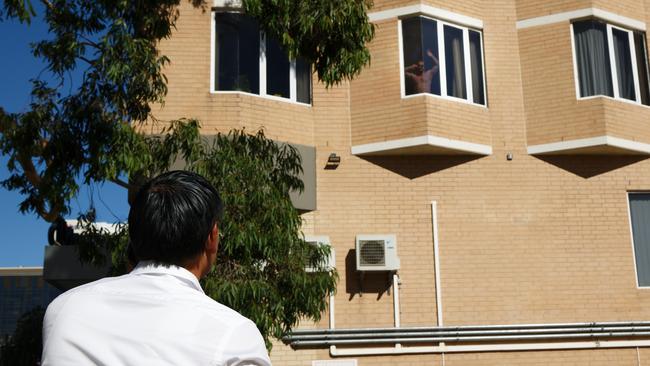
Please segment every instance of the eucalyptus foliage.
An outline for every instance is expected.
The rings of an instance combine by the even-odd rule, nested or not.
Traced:
[[[177,146],[180,136],[191,135],[200,128],[195,120],[173,124],[170,133],[157,137],[148,137],[158,153],[168,156],[182,156],[188,168],[206,177],[218,190],[224,203],[224,217],[220,225],[221,237],[216,265],[203,281],[203,287],[208,295],[221,303],[237,310],[255,322],[270,348],[270,337],[280,338],[302,318],[318,320],[326,307],[326,295],[336,290],[337,272],[326,267],[330,248],[313,246],[305,242],[300,232],[301,220],[289,197],[289,191],[301,191],[304,185],[298,176],[301,172],[301,159],[296,149],[286,144],[279,144],[266,138],[262,131],[252,134],[236,130],[206,138],[195,135],[194,150],[187,154],[182,153],[182,147]],[[114,234],[92,226],[92,219],[85,217],[81,220],[84,232],[77,240],[82,258],[99,265],[104,259],[97,247],[111,253],[114,271],[118,273],[126,267],[126,248],[128,241],[126,226],[120,226]]]
[[[151,112],[151,105],[163,103],[167,88],[164,68],[170,59],[159,53],[158,44],[172,35],[178,16],[179,0],[41,0],[44,10],[42,16],[49,28],[50,37],[32,45],[33,55],[43,60],[51,78],[32,79],[31,105],[24,113],[8,113],[0,105],[0,153],[8,157],[9,178],[0,183],[4,188],[16,191],[25,198],[19,205],[20,212],[35,214],[50,223],[69,213],[71,200],[79,193],[79,184],[114,182],[133,193],[142,182],[166,170],[179,158],[187,162],[187,169],[198,171],[210,179],[223,194],[227,212],[223,227],[224,237],[219,256],[220,264],[205,282],[209,295],[254,319],[267,339],[271,336],[279,337],[302,317],[317,319],[324,308],[326,295],[334,289],[335,273],[304,271],[305,266],[317,267],[325,258],[327,250],[309,247],[300,236],[300,217],[289,201],[288,191],[302,188],[298,175],[300,163],[295,151],[289,147],[271,142],[261,133],[249,134],[239,131],[218,135],[209,141],[201,136],[199,122],[193,120],[157,121]],[[375,32],[365,13],[372,4],[367,0],[243,0],[243,9],[258,21],[265,30],[280,41],[291,56],[299,55],[313,64],[319,79],[329,86],[354,77],[370,59],[366,44]],[[127,239],[124,229],[112,234],[93,229],[91,214],[83,219],[88,230],[79,240],[81,258],[91,262],[102,261],[101,248],[111,252],[115,268],[123,268]],[[0,19],[16,19],[27,24],[37,15],[31,0],[4,0],[0,8]],[[166,126],[159,135],[145,135],[140,127],[144,122]],[[189,0],[194,6],[207,11],[210,4],[204,0]],[[74,73],[81,74],[80,80],[71,80]]]

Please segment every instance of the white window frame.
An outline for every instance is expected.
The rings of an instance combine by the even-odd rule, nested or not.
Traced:
[[[483,31],[479,29],[475,29],[420,14],[414,14],[398,19],[397,25],[398,29],[399,59],[400,67],[399,71],[400,75],[400,83],[401,99],[407,99],[424,95],[468,104],[480,107],[487,108],[487,86],[485,68],[484,46]],[[405,90],[404,64],[402,24],[402,19],[408,19],[414,17],[419,17],[431,20],[436,22],[438,47],[438,55],[441,95],[425,92],[406,95]],[[447,95],[446,70],[446,65],[444,41],[444,26],[446,25],[462,30],[463,34],[463,49],[466,87],[467,95],[466,99]],[[473,96],[472,77],[470,56],[469,37],[469,30],[479,33],[481,44],[481,65],[483,77],[483,92],[485,104],[473,103]]]
[[[593,20],[602,21],[606,26],[606,33],[610,66],[610,74],[612,79],[613,97],[602,94],[581,97],[580,92],[580,86],[577,62],[574,29],[573,21],[570,25],[570,30],[575,88],[577,100],[587,100],[595,98],[606,98],[629,103],[647,108],[650,107],[642,103],[641,99],[640,86],[637,64],[636,50],[634,38],[634,34],[635,30],[626,29],[616,25],[611,24],[599,18],[593,18]],[[632,69],[635,93],[635,100],[633,100],[621,97],[619,92],[615,53],[613,42],[613,28],[628,34],[628,38],[630,50],[630,55],[632,62]],[[647,49],[645,57],[647,60]]]
[[[248,92],[233,90],[216,90],[215,82],[216,70],[215,71],[216,63],[215,57],[216,51],[216,27],[215,14],[224,12],[222,11],[211,11],[211,46],[210,50],[211,54],[210,71],[210,94],[240,94],[254,96],[277,101],[296,104],[303,106],[311,107],[313,102],[313,78],[310,84],[310,99],[311,103],[306,103],[297,101],[296,59],[291,59],[289,72],[290,98],[285,98],[267,94],[266,61],[266,36],[264,32],[260,30],[259,39],[260,39],[259,46],[259,94]]]

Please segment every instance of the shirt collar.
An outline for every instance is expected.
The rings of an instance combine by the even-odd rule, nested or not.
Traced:
[[[203,293],[204,292],[196,276],[185,268],[170,264],[164,264],[153,261],[140,261],[130,273],[131,275],[150,274],[159,274],[170,275],[178,278]]]

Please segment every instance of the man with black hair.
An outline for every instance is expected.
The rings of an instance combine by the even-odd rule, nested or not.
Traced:
[[[218,193],[210,183],[198,174],[184,171],[173,171],[158,176],[143,186],[136,195],[129,214],[130,251],[140,261],[132,272],[123,276],[103,279],[68,291],[53,301],[47,309],[43,329],[44,339],[42,365],[249,365],[268,366],[270,362],[261,335],[253,322],[206,296],[199,284],[199,279],[207,274],[215,262],[219,240],[219,223],[223,209]]]

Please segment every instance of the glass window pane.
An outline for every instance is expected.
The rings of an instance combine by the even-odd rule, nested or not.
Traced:
[[[422,57],[424,68],[423,80],[425,84],[424,88],[427,92],[440,95],[439,55],[438,46],[437,24],[435,21],[421,17],[422,41],[422,48],[423,52]]]
[[[259,29],[257,23],[242,14],[230,13],[215,13],[215,28],[215,90],[234,90],[255,93],[259,93]]]
[[[640,32],[635,32],[634,35],[636,60],[639,82],[639,86],[641,101],[644,105],[650,105],[649,76],[648,70],[647,51],[645,38],[645,34]]]
[[[302,59],[298,58],[296,61],[296,89],[297,95],[296,99],[298,102],[305,103],[309,104],[311,100],[311,65]]]
[[[473,102],[475,103],[484,105],[485,103],[484,87],[483,64],[482,55],[481,36],[479,32],[469,30],[470,56],[472,82]]]
[[[464,46],[463,41],[463,33],[461,29],[445,25],[444,28],[445,55],[446,78],[447,90],[447,95],[465,99],[466,97],[465,73],[464,62],[464,55],[463,50]]]
[[[629,205],[635,257],[638,280],[639,286],[650,286],[650,225],[647,224],[650,222],[650,194],[644,193],[629,194]]]
[[[632,100],[636,100],[635,86],[633,73],[629,39],[629,33],[618,29],[612,29],[614,54],[616,66],[619,95],[622,98]]]
[[[402,20],[402,32],[405,88],[405,94],[409,95],[423,93],[431,93],[440,95],[440,81],[438,55],[437,24],[434,20],[418,17]]]
[[[271,95],[286,98],[290,98],[290,62],[285,52],[278,41],[267,36],[266,47],[266,59],[267,95]]]
[[[613,93],[609,55],[605,24],[592,20],[587,21],[573,23],[575,44],[575,56],[578,72],[580,95],[582,97],[597,95],[605,95],[613,97]]]

